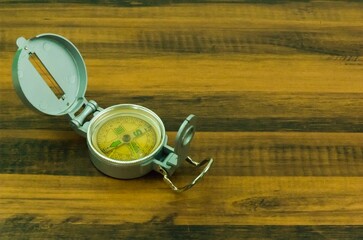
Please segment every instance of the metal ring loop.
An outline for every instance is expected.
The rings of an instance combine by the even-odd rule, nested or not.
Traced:
[[[178,192],[183,192],[189,189],[195,185],[199,180],[203,178],[203,177],[209,169],[213,163],[213,159],[212,158],[206,159],[200,162],[193,161],[189,156],[185,159],[185,160],[192,165],[196,167],[200,167],[206,164],[207,164],[203,170],[193,181],[186,185],[180,188],[174,185],[174,184],[170,179],[167,172],[163,167],[159,166],[159,171],[163,176],[164,181],[173,191]]]

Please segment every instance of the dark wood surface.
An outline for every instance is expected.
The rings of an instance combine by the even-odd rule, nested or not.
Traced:
[[[362,59],[363,19],[363,3],[355,1],[215,1],[139,1],[31,1],[0,1],[0,239],[56,238],[127,239],[363,239],[363,63]],[[88,77],[87,98],[96,100],[102,107],[123,103],[140,104],[153,110],[163,119],[171,145],[180,124],[189,113],[199,116],[198,131],[192,145],[191,157],[199,160],[209,156],[215,158],[215,164],[203,181],[188,192],[176,194],[169,190],[158,173],[151,173],[141,178],[127,181],[109,178],[97,171],[90,161],[85,139],[73,132],[66,117],[50,117],[31,111],[19,100],[12,86],[11,73],[12,59],[16,50],[15,40],[20,36],[28,38],[44,32],[58,33],[71,40],[81,52],[87,65]],[[196,173],[184,164],[172,177],[180,185],[190,180]]]

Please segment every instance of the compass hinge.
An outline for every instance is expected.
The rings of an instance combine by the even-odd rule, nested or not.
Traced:
[[[89,124],[89,117],[96,114],[98,112],[102,110],[95,101],[91,100],[90,101],[85,103],[84,106],[83,110],[76,116],[70,116],[72,117],[71,124],[72,128],[78,133],[83,136],[86,137]]]

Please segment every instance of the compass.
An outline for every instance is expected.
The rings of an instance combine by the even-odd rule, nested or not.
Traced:
[[[98,121],[92,129],[91,138],[90,142],[92,147],[105,156],[116,161],[132,161],[144,158],[154,154],[162,145],[162,138],[165,134],[161,120],[155,116],[147,109],[143,107],[128,104],[114,106],[112,109],[104,119]]]
[[[114,105],[104,109],[99,106],[95,100],[86,100],[87,76],[86,66],[79,51],[68,39],[56,34],[46,33],[27,40],[23,36],[17,39],[18,48],[13,61],[12,73],[14,87],[19,97],[28,107],[42,113],[55,116],[66,115],[70,118],[71,127],[79,134],[86,137],[91,160],[97,169],[105,174],[115,178],[126,179],[141,177],[153,170],[162,174],[165,182],[176,192],[181,192],[191,188],[204,176],[213,163],[213,159],[209,158],[199,162],[193,161],[189,156],[190,145],[196,131],[196,119],[195,115],[189,115],[180,126],[176,138],[174,148],[168,145],[164,124],[157,114],[145,107],[133,104],[122,104]],[[197,177],[183,187],[178,187],[169,179],[184,160],[196,167],[204,167]]]

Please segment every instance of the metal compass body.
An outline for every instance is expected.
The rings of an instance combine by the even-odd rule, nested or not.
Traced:
[[[135,104],[120,104],[103,109],[93,100],[88,101],[85,96],[87,84],[87,73],[85,64],[79,51],[69,40],[59,35],[46,33],[27,40],[21,36],[17,41],[18,49],[15,55],[12,69],[13,83],[16,91],[23,102],[31,108],[45,114],[52,115],[68,115],[73,129],[82,136],[86,137],[91,159],[96,168],[102,172],[112,177],[126,179],[140,177],[153,170],[162,174],[164,180],[174,191],[181,192],[190,188],[203,177],[213,163],[212,159],[205,160],[200,163],[193,161],[188,155],[191,141],[194,135],[196,126],[196,119],[194,115],[190,115],[182,124],[177,134],[174,148],[167,145],[167,138],[164,125],[159,116],[149,109]],[[169,178],[184,160],[197,167],[204,165],[206,166],[193,181],[181,188],[176,187]]]

